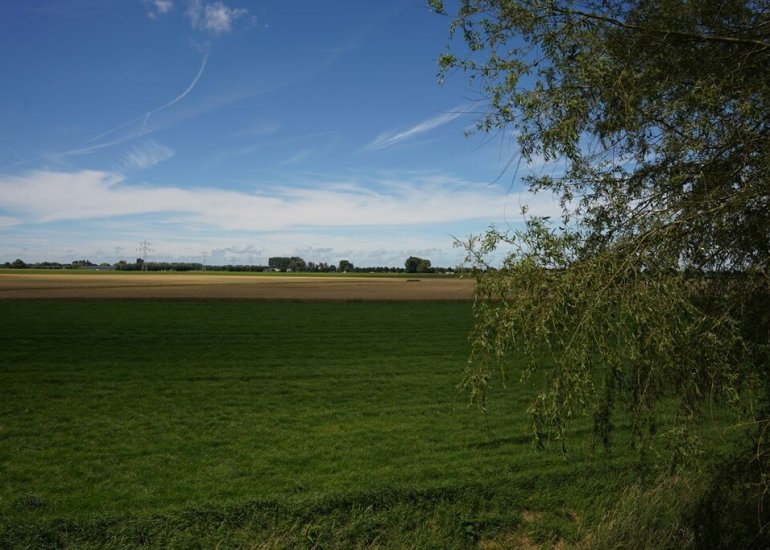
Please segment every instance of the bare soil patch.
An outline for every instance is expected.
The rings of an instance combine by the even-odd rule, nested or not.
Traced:
[[[339,277],[230,275],[129,273],[49,274],[32,273],[26,274],[0,274],[0,300],[5,299],[219,299],[254,300],[471,300],[474,284],[473,280],[450,277],[413,279],[343,276]]]

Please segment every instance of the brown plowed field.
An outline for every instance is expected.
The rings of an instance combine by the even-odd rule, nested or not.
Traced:
[[[419,278],[410,279],[402,278],[341,276],[335,277],[186,274],[122,273],[107,272],[82,274],[72,273],[21,273],[0,274],[0,300],[5,299],[222,299],[245,300],[471,300],[474,280],[451,277]]]

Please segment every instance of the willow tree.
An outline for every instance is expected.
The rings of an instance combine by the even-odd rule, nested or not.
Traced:
[[[565,441],[571,417],[592,414],[598,440],[609,442],[613,418],[622,409],[631,415],[636,444],[643,448],[661,424],[661,407],[677,403],[679,413],[668,427],[681,432],[707,403],[724,402],[751,414],[757,461],[766,461],[770,373],[770,1],[761,0],[460,0],[449,5],[433,0],[432,8],[450,18],[450,48],[439,58],[441,77],[465,72],[486,109],[477,123],[477,131],[515,134],[521,160],[555,161],[564,170],[530,174],[524,179],[532,192],[552,192],[562,199],[563,218],[560,222],[529,216],[521,230],[491,231],[466,243],[478,273],[474,351],[464,382],[473,402],[484,408],[488,389],[499,367],[526,375],[547,365],[547,383],[530,409],[536,438]],[[491,252],[506,259],[488,266]]]

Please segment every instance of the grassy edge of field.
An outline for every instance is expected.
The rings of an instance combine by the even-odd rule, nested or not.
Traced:
[[[567,472],[551,472],[545,476],[514,478],[506,488],[495,483],[445,487],[398,489],[368,493],[340,494],[293,500],[256,500],[235,504],[205,504],[165,513],[131,513],[80,520],[57,518],[34,524],[0,525],[0,547],[76,547],[80,548],[171,547],[390,547],[460,547],[480,544],[487,548],[569,546],[585,544],[602,514],[626,483],[629,472],[624,461],[597,460],[587,470],[595,481],[589,482],[587,476],[562,494],[551,491],[537,492],[537,484],[541,482],[558,485],[557,478]],[[592,506],[579,512],[574,506],[581,502]]]

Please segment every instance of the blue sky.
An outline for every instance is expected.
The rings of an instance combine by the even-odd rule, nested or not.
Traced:
[[[309,261],[336,263],[345,258],[357,265],[401,265],[410,254],[431,259],[434,265],[454,266],[462,262],[463,252],[453,247],[453,238],[483,231],[489,224],[515,225],[524,202],[543,215],[558,211],[549,198],[525,196],[511,173],[497,177],[515,150],[508,136],[465,136],[483,102],[461,74],[439,86],[435,60],[447,44],[448,20],[431,12],[421,0],[300,2],[249,0],[29,0],[4,3],[0,36],[0,261],[134,260],[141,241],[151,242],[150,260],[202,261],[204,250],[208,263],[266,263],[268,256],[298,255]]]

